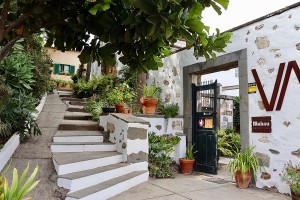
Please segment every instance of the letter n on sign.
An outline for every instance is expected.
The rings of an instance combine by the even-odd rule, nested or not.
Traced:
[[[260,117],[252,117],[252,121],[251,123],[252,129],[252,133],[271,133],[272,131],[272,129],[271,116],[264,116]]]

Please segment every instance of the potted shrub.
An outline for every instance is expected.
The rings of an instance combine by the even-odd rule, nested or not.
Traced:
[[[232,161],[229,162],[228,168],[230,173],[235,176],[236,183],[236,187],[244,189],[248,187],[251,180],[251,172],[252,172],[255,179],[256,179],[256,173],[260,166],[259,160],[257,156],[253,151],[255,147],[248,147],[242,152],[237,153]]]
[[[282,180],[287,183],[290,187],[291,192],[292,200],[299,200],[300,198],[300,166],[298,165],[293,166],[292,161],[289,161],[289,162],[285,164],[284,169],[282,176]]]
[[[194,145],[188,144],[188,146],[186,148],[186,156],[185,158],[181,158],[179,159],[180,163],[180,165],[181,173],[186,174],[191,174],[193,170],[193,167],[195,162],[194,153],[197,153],[193,151]]]
[[[131,89],[126,83],[122,83],[124,84],[117,85],[107,94],[108,98],[115,104],[116,110],[119,113],[123,113],[125,104],[127,102],[131,102],[136,96],[136,92]]]
[[[102,109],[103,113],[111,113],[115,112],[115,105],[113,101],[109,98],[108,99],[105,95],[104,97],[102,97],[101,101]]]
[[[154,85],[144,85],[142,90],[143,96],[140,100],[140,101],[142,105],[142,109],[144,114],[155,114],[156,110],[156,107],[158,103],[159,99],[159,95],[161,91],[162,90],[158,87]]]

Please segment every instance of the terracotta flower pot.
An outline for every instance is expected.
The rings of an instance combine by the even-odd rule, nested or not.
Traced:
[[[181,158],[178,160],[180,161],[180,165],[181,173],[186,174],[191,174],[193,172],[193,168],[195,161],[196,160],[189,160]]]
[[[142,109],[144,114],[155,114],[156,110],[156,106],[158,103],[158,99],[156,98],[144,98],[144,97],[140,99],[141,104],[143,105]]]
[[[128,114],[129,112],[128,113],[129,110],[125,108],[124,107],[123,112],[124,114]]]
[[[123,113],[124,109],[124,104],[117,104],[115,105],[116,109],[116,112],[119,113]]]
[[[300,192],[296,191],[292,191],[291,189],[291,192],[292,200],[300,200]]]
[[[248,188],[249,184],[251,180],[251,174],[248,172],[245,173],[245,178],[243,181],[242,174],[240,171],[237,171],[235,174],[236,186],[239,188],[244,189]]]

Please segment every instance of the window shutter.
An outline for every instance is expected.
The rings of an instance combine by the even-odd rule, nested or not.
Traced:
[[[52,73],[56,74],[59,74],[60,72],[60,64],[54,64],[54,72]]]
[[[75,73],[75,66],[70,66],[69,69],[69,74],[71,75]]]

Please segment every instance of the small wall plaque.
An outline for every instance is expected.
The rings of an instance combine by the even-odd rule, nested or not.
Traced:
[[[253,83],[248,83],[248,94],[255,93],[256,93],[256,83],[255,82]]]
[[[263,116],[261,117],[253,117],[251,118],[252,120],[251,124],[252,128],[252,133],[271,133],[272,131],[272,129],[271,116]]]

